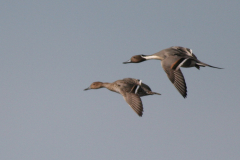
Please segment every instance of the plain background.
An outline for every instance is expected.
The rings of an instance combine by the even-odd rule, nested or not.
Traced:
[[[240,89],[239,85],[240,73],[239,65],[240,19],[240,1],[234,0],[230,1],[218,0],[205,1],[175,0],[161,0],[143,1],[139,0],[125,1],[64,0],[18,1],[0,1],[0,76],[0,160],[73,160],[77,159],[92,160],[98,159],[109,160],[151,160],[240,160]],[[188,88],[188,96],[185,100],[173,86],[162,69],[159,61],[153,60],[137,64],[122,64],[122,62],[129,60],[131,56],[139,54],[150,55],[168,47],[177,45],[191,48],[200,60],[211,65],[225,68],[222,70],[206,67],[199,70],[195,68],[182,69]],[[161,93],[161,96],[151,96],[143,97],[144,113],[141,118],[128,106],[121,95],[111,92],[105,89],[82,91],[95,81],[112,82],[127,77],[138,78],[150,86],[152,90]]]

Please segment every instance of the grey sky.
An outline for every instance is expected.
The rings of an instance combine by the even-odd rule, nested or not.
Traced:
[[[0,16],[1,20],[0,31],[0,77],[0,160],[41,160],[45,159],[54,160],[76,159],[93,160],[97,159],[112,160],[145,160],[149,159],[178,160],[236,160],[240,159],[240,96],[239,80],[240,76],[239,62],[240,22],[240,1],[191,1],[187,0],[163,1],[65,1],[61,0],[49,1],[24,1],[0,1]],[[188,97],[184,100],[168,79],[160,64],[160,61],[153,60],[137,64],[121,64],[133,55],[140,54],[149,55],[174,45],[178,45],[191,48],[200,60],[211,65],[225,68],[221,70],[206,67],[199,70],[194,68],[182,69],[188,88]],[[143,97],[144,113],[142,118],[138,117],[121,96],[106,89],[82,91],[95,81],[111,82],[127,77],[138,78],[151,87],[153,91],[160,92],[162,96],[151,96]]]

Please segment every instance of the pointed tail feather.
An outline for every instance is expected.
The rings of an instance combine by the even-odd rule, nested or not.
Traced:
[[[160,95],[162,94],[155,92],[151,92],[154,94]]]
[[[198,62],[200,63],[195,63],[198,65],[204,67],[206,66],[219,69],[223,69],[223,68],[212,66],[202,62]]]
[[[148,91],[147,93],[151,95],[156,94],[157,95],[161,95],[161,94],[156,92]]]

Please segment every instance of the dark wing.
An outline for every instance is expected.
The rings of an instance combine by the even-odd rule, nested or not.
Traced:
[[[133,93],[126,93],[122,94],[125,100],[136,113],[141,117],[143,114],[143,107],[141,99],[139,96]]]
[[[161,94],[156,92],[152,92],[150,87],[146,84],[145,83],[141,83],[141,86],[138,87],[139,80],[140,79],[128,78],[124,78],[123,81],[126,81],[130,86],[130,84],[134,87],[128,87],[132,89],[129,91],[125,89],[125,91],[133,93],[135,93],[135,92],[137,88],[139,89],[138,90],[137,93],[140,97],[149,95],[158,94],[156,95],[161,95]]]
[[[166,72],[168,77],[173,84],[182,96],[185,98],[187,97],[187,88],[184,77],[180,69],[180,68],[176,70],[177,69],[172,69],[173,64],[177,62],[180,59],[177,59],[173,57],[169,57],[165,59],[162,62],[162,66],[165,71]]]
[[[144,90],[147,92],[147,91],[151,91],[151,89],[147,84],[143,83],[142,82],[141,86],[143,89]]]

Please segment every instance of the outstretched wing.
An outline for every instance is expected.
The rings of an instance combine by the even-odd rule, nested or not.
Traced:
[[[185,98],[187,97],[187,88],[184,77],[179,67],[179,69],[173,69],[172,66],[180,59],[174,59],[173,57],[169,57],[165,59],[162,62],[162,66],[167,75],[169,79],[173,84],[182,96]]]
[[[139,95],[132,93],[124,93],[123,95],[122,93],[124,100],[125,98],[125,100],[134,111],[141,117],[143,114],[143,107],[141,99],[139,96]]]

